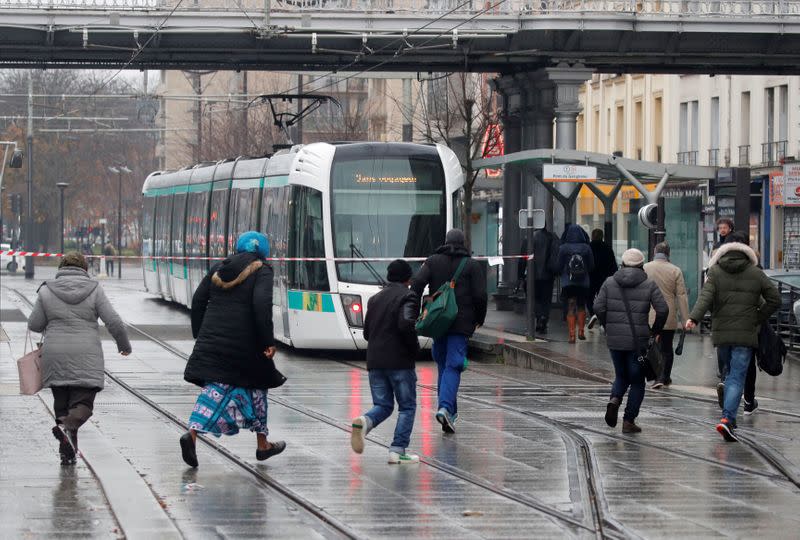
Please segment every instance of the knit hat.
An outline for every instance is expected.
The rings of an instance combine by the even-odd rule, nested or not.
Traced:
[[[248,252],[256,254],[261,258],[267,258],[270,254],[270,246],[269,241],[266,236],[262,233],[254,231],[248,231],[240,235],[236,244],[236,252],[239,253]]]
[[[640,267],[644,265],[645,260],[644,255],[641,251],[637,249],[632,248],[625,251],[622,256],[622,265],[626,267]]]
[[[458,244],[463,245],[465,242],[465,236],[463,231],[457,228],[453,228],[446,233],[445,244]]]
[[[61,260],[58,267],[60,269],[66,267],[77,267],[82,269],[88,271],[88,264],[84,256],[78,252],[72,251],[65,254]]]
[[[387,280],[390,282],[397,282],[404,283],[410,280],[413,274],[412,269],[408,262],[402,259],[396,259],[389,264],[387,270]]]

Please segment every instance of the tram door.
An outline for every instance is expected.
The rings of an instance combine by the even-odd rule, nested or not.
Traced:
[[[173,197],[171,243],[170,276],[170,288],[173,300],[184,305],[188,305],[189,293],[188,289],[187,270],[185,256],[185,240],[186,216],[187,186],[181,186]]]
[[[171,230],[173,194],[170,194],[158,197],[156,205],[155,238],[154,254],[156,258],[156,265],[160,290],[163,297],[168,300],[172,300],[173,298],[170,286],[171,244]]]

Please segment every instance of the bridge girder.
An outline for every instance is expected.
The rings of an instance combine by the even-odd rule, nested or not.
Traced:
[[[414,30],[432,21],[433,17],[409,14],[315,13],[274,13],[268,32],[240,13],[199,11],[176,12],[153,41],[130,60],[141,44],[146,43],[165,16],[160,12],[109,12],[0,9],[0,67],[80,68],[189,69],[310,70],[432,72],[474,71],[507,73],[532,70],[561,63],[579,63],[598,72],[623,73],[695,73],[800,74],[800,17],[720,18],[639,17],[630,13],[587,14],[571,13],[525,15],[499,14],[477,20],[455,14],[414,34]],[[456,33],[451,29],[462,22]]]

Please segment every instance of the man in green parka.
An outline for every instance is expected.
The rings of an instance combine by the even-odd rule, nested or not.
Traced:
[[[736,415],[742,397],[744,382],[753,351],[758,346],[758,335],[760,327],[780,305],[780,297],[776,288],[759,267],[755,252],[740,239],[732,238],[715,252],[709,264],[708,278],[685,326],[690,331],[708,310],[712,312],[712,341],[728,365],[728,371],[725,379],[723,417],[716,426],[716,430],[729,442],[735,441]]]

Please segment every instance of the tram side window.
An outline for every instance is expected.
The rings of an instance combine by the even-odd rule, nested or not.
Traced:
[[[205,256],[207,225],[207,210],[209,191],[205,190],[192,192],[188,194],[187,214],[186,223],[186,256],[198,257]]]
[[[322,211],[322,192],[306,187],[294,187],[291,197],[290,206],[290,220],[289,257],[325,257]],[[294,261],[289,263],[289,276],[290,286],[297,289],[324,291],[329,290],[326,266],[325,261]]]
[[[248,180],[242,187],[236,186],[236,180],[231,195],[231,231],[230,233],[232,245],[240,235],[245,232],[258,229],[258,222],[259,188],[253,185],[254,182]]]
[[[156,206],[155,231],[155,241],[154,252],[155,256],[162,257],[170,255],[170,227],[173,195],[168,195],[158,198]]]
[[[153,255],[153,229],[154,225],[153,221],[157,197],[144,197],[142,221],[142,255],[145,257]]]
[[[215,184],[211,199],[209,234],[209,257],[215,257],[224,258],[226,255],[226,222],[228,203],[228,190],[229,182],[223,182],[224,188],[219,184]]]
[[[175,257],[184,257],[185,217],[185,212],[187,195],[185,192],[174,195],[172,214],[172,252]]]

